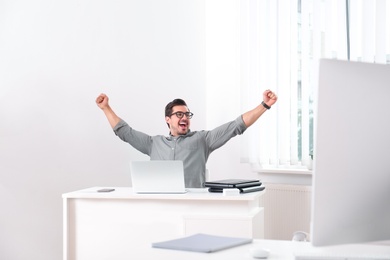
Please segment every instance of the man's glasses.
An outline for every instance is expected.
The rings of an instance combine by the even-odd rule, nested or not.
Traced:
[[[174,113],[173,113],[169,116],[176,115],[179,119],[183,118],[183,117],[185,114],[187,118],[190,119],[192,118],[194,114],[191,112],[176,112]]]

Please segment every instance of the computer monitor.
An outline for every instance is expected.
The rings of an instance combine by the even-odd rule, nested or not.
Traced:
[[[314,246],[320,246],[386,240],[390,240],[390,65],[384,65],[334,60],[320,60],[317,106],[315,122],[313,176],[313,188],[311,230],[311,241]]]

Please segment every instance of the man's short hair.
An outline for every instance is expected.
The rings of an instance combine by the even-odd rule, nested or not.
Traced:
[[[187,106],[186,102],[182,99],[174,99],[174,100],[168,103],[165,108],[165,116],[166,116],[170,117],[172,113],[174,105],[175,106],[184,106],[188,107]]]

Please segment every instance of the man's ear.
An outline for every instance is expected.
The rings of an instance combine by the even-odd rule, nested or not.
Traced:
[[[170,117],[166,116],[165,119],[166,122],[168,126],[169,129],[170,127],[169,123],[170,121]]]

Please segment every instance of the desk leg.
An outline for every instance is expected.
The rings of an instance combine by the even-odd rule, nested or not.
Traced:
[[[67,198],[63,198],[63,260],[68,260],[68,245],[69,247],[68,240],[68,204],[68,200]]]

